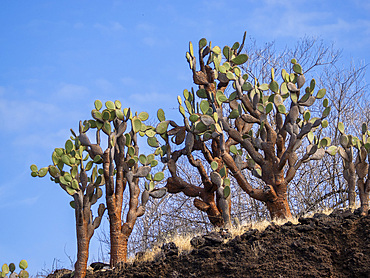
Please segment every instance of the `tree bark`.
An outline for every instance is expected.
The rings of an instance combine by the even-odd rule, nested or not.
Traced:
[[[127,242],[126,245],[126,252],[123,250],[125,250],[124,245],[124,237],[121,231],[121,218],[114,220],[110,216],[110,266],[113,267],[119,262],[124,261],[125,263],[127,256]]]
[[[88,230],[88,220],[84,220],[84,214],[82,210],[78,209],[83,207],[81,206],[76,206],[75,210],[76,220],[77,247],[77,260],[75,264],[75,272],[74,277],[79,278],[83,278],[86,276],[86,272],[89,250],[89,245],[91,237]]]
[[[269,210],[271,219],[288,219],[292,218],[292,215],[289,206],[286,192],[278,195],[277,194],[275,198],[266,200],[266,204],[268,209]]]
[[[357,183],[358,183],[359,194],[361,207],[361,215],[366,216],[368,215],[369,208],[369,204],[370,186],[370,179],[367,179],[367,180],[364,184],[363,180],[359,179]]]
[[[355,206],[355,201],[356,197],[355,193],[356,183],[356,174],[355,167],[353,162],[349,162],[348,165],[344,171],[344,177],[346,180],[348,184],[348,194],[349,208],[352,212],[354,210]]]

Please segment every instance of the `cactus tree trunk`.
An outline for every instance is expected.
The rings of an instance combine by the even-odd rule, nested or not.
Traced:
[[[359,179],[358,182],[359,194],[361,206],[361,215],[365,216],[368,215],[369,208],[369,204],[370,186],[370,179],[367,179],[365,183],[364,184],[363,180]]]
[[[356,176],[355,167],[353,162],[345,163],[348,165],[345,165],[346,169],[344,171],[344,177],[348,184],[348,194],[349,208],[352,212],[354,210],[355,206],[355,200],[356,196],[355,194],[356,180]]]
[[[76,230],[77,238],[77,260],[75,264],[75,272],[74,277],[79,278],[83,278],[86,276],[86,272],[89,250],[89,246],[90,240],[93,234],[90,229],[88,216],[90,215],[90,207],[84,208],[82,204],[82,197],[75,193],[74,197],[75,203]],[[85,210],[89,210],[88,213],[85,213]]]
[[[285,186],[281,187],[276,190],[270,186],[269,186],[271,191],[266,192],[268,196],[265,202],[269,211],[271,219],[287,219],[292,218],[291,212],[289,206],[287,196],[287,186]]]
[[[89,243],[90,239],[88,239],[87,234],[87,227],[86,223],[81,224],[83,225],[76,225],[77,231],[77,246],[78,244],[77,260],[75,264],[75,275],[74,277],[78,278],[82,278],[86,276],[86,272],[88,257]]]
[[[112,217],[110,223],[110,242],[111,246],[110,251],[110,263],[111,267],[115,266],[117,262],[126,261],[127,253],[127,240],[126,243],[126,249],[125,246],[124,247],[125,243],[124,237],[121,231],[121,220],[117,221],[112,221]]]

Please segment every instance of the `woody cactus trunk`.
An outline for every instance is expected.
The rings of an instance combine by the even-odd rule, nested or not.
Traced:
[[[190,121],[194,124],[187,129],[194,128],[201,141],[213,140],[212,145],[216,145],[222,162],[216,161],[220,167],[225,166],[227,171],[231,173],[237,183],[249,196],[266,204],[272,218],[291,218],[291,213],[288,202],[287,193],[288,184],[294,177],[299,167],[310,160],[320,160],[326,152],[334,152],[333,147],[325,148],[330,145],[330,138],[319,138],[320,130],[329,124],[325,119],[330,111],[327,98],[323,101],[322,114],[314,118],[309,109],[317,100],[325,97],[326,89],[321,89],[314,95],[316,83],[314,78],[304,90],[305,78],[302,67],[293,59],[290,73],[283,69],[281,73],[281,78],[275,76],[274,69],[271,69],[271,79],[269,83],[261,83],[255,78],[250,78],[248,74],[248,68],[242,68],[248,59],[247,54],[242,53],[246,34],[244,35],[242,44],[234,43],[232,47],[226,46],[222,49],[217,46],[212,47],[204,38],[199,41],[198,59],[200,67],[199,72],[196,67],[196,59],[191,42],[186,56],[193,75],[193,81],[198,87],[196,94],[201,99],[197,111],[188,111]],[[248,171],[265,183],[264,188],[256,188],[251,185],[245,175],[244,170]],[[233,92],[227,96],[225,90],[228,86]],[[305,152],[299,151],[303,145],[307,146]],[[225,186],[226,192],[230,189]]]
[[[166,193],[166,189],[155,189],[155,184],[163,179],[164,175],[162,171],[157,171],[154,175],[150,173],[158,163],[154,154],[145,155],[139,153],[139,146],[137,140],[138,134],[150,138],[155,135],[155,128],[144,123],[150,116],[145,112],[133,115],[130,110],[126,108],[122,109],[122,104],[118,101],[106,101],[104,110],[101,101],[97,100],[95,103],[95,109],[91,111],[93,119],[84,122],[80,122],[79,135],[78,137],[82,145],[86,147],[90,155],[94,160],[101,161],[103,168],[100,173],[104,176],[106,192],[106,201],[110,224],[110,263],[113,268],[118,262],[126,262],[127,258],[127,245],[129,237],[133,230],[136,220],[145,213],[145,207],[150,195],[155,198],[162,198]],[[122,209],[126,187],[129,189],[128,209],[125,220]],[[90,129],[96,130],[96,143],[92,144],[86,133]],[[145,188],[141,195],[141,201],[139,205],[140,190],[139,180],[144,177],[148,180],[145,183]],[[100,137],[102,131],[107,137],[107,148],[103,151]]]
[[[72,140],[67,140],[65,144],[65,148],[56,148],[52,155],[53,164],[43,168],[38,169],[36,165],[31,165],[32,177],[44,177],[49,173],[52,181],[60,185],[62,189],[72,196],[74,200],[69,203],[75,211],[77,242],[77,260],[75,264],[75,277],[85,277],[89,251],[89,244],[95,229],[99,227],[105,208],[104,204],[100,204],[98,210],[98,216],[93,218],[91,208],[102,195],[102,191],[100,187],[104,184],[104,177],[98,173],[98,165],[99,161],[89,159],[86,148],[82,144],[72,130],[73,135]],[[69,167],[69,169],[63,169]]]
[[[167,163],[168,168],[171,175],[166,182],[166,187],[169,193],[177,193],[181,192],[190,197],[194,197],[194,206],[200,210],[206,213],[210,221],[214,226],[221,227],[230,227],[231,223],[230,218],[230,182],[221,157],[220,148],[217,140],[211,140],[210,144],[206,144],[209,139],[205,140],[202,136],[205,126],[199,119],[200,112],[196,113],[196,106],[194,93],[184,89],[184,102],[188,113],[194,117],[188,119],[185,113],[185,109],[182,105],[182,101],[180,97],[178,98],[179,104],[179,110],[184,119],[184,125],[181,126],[171,120],[166,120],[163,110],[159,109],[157,115],[160,122],[156,128],[156,132],[160,134],[165,143],[162,147],[158,147],[158,143],[155,141],[153,147],[157,147],[156,153],[161,154],[163,162]],[[195,185],[192,181],[184,179],[178,172],[178,165],[179,159],[184,156],[192,167],[194,167],[200,176],[201,181],[201,185]],[[204,115],[200,116],[202,121],[214,121],[211,116]],[[193,155],[196,152],[202,155],[202,159],[197,158]],[[176,146],[180,146],[180,149],[174,150]],[[169,125],[173,128],[167,131]]]
[[[359,138],[350,134],[345,134],[344,124],[340,121],[338,124],[338,129],[341,133],[340,144],[337,149],[338,152],[342,158],[343,162],[343,175],[348,184],[348,191],[349,209],[354,211],[356,198],[355,191],[356,180],[359,194],[360,202],[361,215],[367,215],[369,210],[370,179],[369,174],[370,150],[370,132],[365,122],[363,123],[361,129],[361,137]],[[357,155],[355,159],[354,150],[357,150]]]

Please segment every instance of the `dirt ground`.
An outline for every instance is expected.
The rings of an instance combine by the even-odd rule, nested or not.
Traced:
[[[179,254],[177,247],[174,243],[169,243],[162,246],[162,250],[152,262],[136,262],[129,264],[121,264],[112,270],[88,272],[87,278],[104,277],[108,278],[125,277],[167,277],[171,278],[188,277],[301,277],[307,278],[312,277],[370,277],[370,216],[362,217],[355,213],[338,210],[329,215],[316,213],[312,218],[299,218],[299,224],[287,223],[281,226],[271,224],[262,232],[251,230],[226,242],[227,232],[213,232],[206,235],[193,238],[191,242],[194,248],[189,252]],[[62,271],[52,274],[48,278],[61,278]],[[64,278],[72,275],[66,274]]]

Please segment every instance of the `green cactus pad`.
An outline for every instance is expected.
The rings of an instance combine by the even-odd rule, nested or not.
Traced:
[[[103,126],[103,123],[98,121],[97,120],[96,125],[98,130],[101,130]]]
[[[139,157],[139,160],[142,165],[146,165],[147,163],[147,157],[143,154],[142,153]]]
[[[321,89],[317,92],[316,99],[320,99],[324,97],[326,93],[326,89],[322,88],[324,89]]]
[[[310,83],[310,87],[309,88],[311,92],[314,90],[316,83],[315,79],[312,79]]]
[[[118,119],[119,119],[123,121],[124,119],[124,115],[122,111],[118,109],[117,110],[116,108],[115,113]]]
[[[249,91],[253,89],[251,88],[253,88],[251,83],[249,82],[245,82],[242,87],[243,91]]]
[[[103,132],[107,134],[108,135],[110,135],[111,131],[111,124],[107,121],[105,121],[103,126],[102,128]]]
[[[111,116],[110,112],[108,111],[110,110],[104,110],[102,113],[102,119],[105,121],[109,121]]]
[[[270,113],[273,109],[273,103],[269,102],[266,104],[265,110],[266,114]]]
[[[9,269],[12,274],[15,270],[15,268],[16,268],[14,263],[10,263],[9,265]]]
[[[218,90],[216,93],[216,100],[220,103],[222,103],[228,100],[228,99],[221,90]]]
[[[292,103],[297,103],[298,101],[298,96],[296,92],[291,92],[290,94],[291,100],[294,102]]]
[[[258,87],[259,89],[263,91],[267,91],[269,88],[269,84],[264,83],[259,86]]]
[[[331,146],[325,151],[332,156],[334,156],[337,152],[338,149],[337,146]]]
[[[122,105],[120,101],[119,100],[115,100],[114,104],[115,104],[116,109],[121,109],[122,107]]]
[[[160,181],[164,179],[164,173],[162,172],[158,172],[154,175],[153,180],[156,181]]]
[[[344,147],[342,148],[347,148],[347,147],[349,143],[349,139],[346,135],[342,134],[340,138],[340,144]]]
[[[128,146],[128,151],[127,151],[131,158],[132,157],[135,155],[135,151],[134,147],[130,146],[129,148]]]
[[[126,117],[130,119],[132,118],[132,113],[130,109],[129,108],[125,108],[124,107],[123,112],[125,116]]]
[[[93,160],[94,163],[101,163],[102,161],[102,159],[100,155],[96,155]]]
[[[237,109],[233,109],[230,113],[228,117],[230,119],[234,119],[238,117],[239,115],[239,110]]]
[[[44,177],[48,172],[48,167],[43,167],[45,168],[41,168],[38,173],[39,178],[40,177]]]
[[[146,112],[141,112],[138,116],[138,117],[141,121],[145,121],[149,118],[149,114]]]
[[[71,187],[67,186],[66,185],[66,190],[68,194],[72,196],[73,195],[76,193],[76,190]]]
[[[321,126],[324,128],[328,127],[329,124],[327,120],[323,120],[321,123]]]
[[[304,120],[308,122],[311,116],[311,114],[309,110],[306,110],[304,113],[303,118],[304,116]]]
[[[91,113],[93,118],[97,120],[102,120],[103,118],[102,119],[102,114],[97,110],[93,109]]]
[[[224,197],[225,199],[229,197],[231,193],[231,191],[230,186],[225,186],[223,190]]]
[[[107,101],[105,104],[106,108],[112,110],[114,110],[116,108],[115,104],[111,101]]]
[[[189,42],[189,52],[192,57],[194,57],[194,53],[193,46],[192,42]]]
[[[187,89],[184,89],[183,91],[183,95],[186,100],[187,100],[191,99],[191,95]],[[180,105],[182,101],[180,96],[178,96],[178,101]]]
[[[34,172],[38,172],[38,169],[36,165],[34,164],[33,163],[30,167],[31,171]]]
[[[238,152],[238,151],[235,145],[231,145],[230,148],[230,152],[236,155]]]
[[[196,122],[195,124],[195,128],[198,133],[201,133],[207,130],[207,126],[202,122]]]
[[[199,118],[200,117],[196,114],[192,114],[189,118],[189,120],[193,123],[195,123]]]
[[[269,89],[275,93],[278,93],[279,91],[279,85],[276,81],[272,80],[274,81],[271,81],[269,85]]]
[[[163,110],[161,109],[160,108],[157,112],[157,117],[160,122],[166,121],[165,120],[165,114]]]
[[[203,114],[207,114],[206,113],[208,110],[210,106],[209,105],[208,101],[206,100],[202,100],[200,103],[200,108]]]
[[[70,160],[68,156],[69,155],[63,155],[62,158],[62,162],[68,165],[70,164]]]
[[[75,201],[70,201],[70,203],[69,203],[72,208],[75,209]]]
[[[19,277],[20,278],[29,278],[29,274],[26,270],[22,270],[21,272],[20,270]]]
[[[139,118],[134,117],[132,120],[132,128],[134,132],[135,133],[139,132],[141,129],[142,122],[141,121]]]
[[[241,54],[231,60],[231,62],[232,62],[237,65],[240,65],[245,63],[248,59],[248,55],[246,54]]]
[[[361,129],[362,131],[363,136],[365,133],[366,135],[366,133],[368,129],[367,124],[366,123],[362,123]]]
[[[130,168],[134,166],[136,163],[136,161],[132,158],[130,158],[127,162],[128,167],[130,167]]]
[[[226,167],[225,166],[221,168],[219,172],[219,173],[222,178],[226,176]]]
[[[156,128],[156,132],[159,134],[164,134],[167,130],[169,123],[169,121],[163,121],[159,123]]]
[[[330,112],[331,108],[330,110],[330,107],[326,107],[324,111],[323,110],[322,118],[324,118],[328,116]]]
[[[69,153],[74,149],[74,145],[71,140],[67,140],[65,144],[65,149],[67,153]]]
[[[203,39],[199,40],[199,49],[200,49],[204,48],[207,44],[207,40],[205,38],[201,38]]]
[[[154,137],[156,133],[155,130],[149,129],[145,131],[145,135],[148,137]]]
[[[146,190],[149,191],[149,184],[146,180],[144,185]]]
[[[240,45],[239,42],[235,42],[232,47],[231,49],[234,50],[238,49]]]
[[[79,187],[79,184],[77,180],[75,179],[73,179],[71,183],[72,188],[77,190],[81,189]]]
[[[25,270],[28,266],[28,264],[26,260],[21,260],[19,264],[19,267],[23,270]]]
[[[226,77],[230,80],[235,80],[235,76],[232,72],[228,71],[230,72],[227,72]]]
[[[224,178],[223,183],[224,186],[230,186],[231,182],[229,178],[225,177],[227,178]]]
[[[278,105],[277,110],[280,112],[278,113],[285,114],[286,114],[286,109],[284,105],[283,104],[279,104],[281,105]]]
[[[3,264],[2,269],[2,274],[3,276],[1,277],[5,277],[6,274],[9,273],[9,268],[7,264]]]
[[[148,137],[147,142],[149,146],[154,147],[158,147],[159,145],[159,144],[156,138],[154,137]]]
[[[218,163],[216,161],[212,161],[211,164],[211,169],[215,171],[218,167]]]
[[[90,161],[86,164],[85,169],[87,171],[91,170],[91,169],[93,165],[93,161]]]
[[[100,100],[96,100],[94,103],[96,110],[100,110],[102,107],[102,102]]]
[[[297,63],[296,62],[293,66],[293,70],[295,73],[302,74],[302,69],[301,65],[300,65]]]
[[[323,106],[326,107],[328,107],[329,101],[326,97],[323,102]]]
[[[150,154],[145,158],[147,159],[147,163],[151,163],[155,158],[155,155],[154,154]]]

